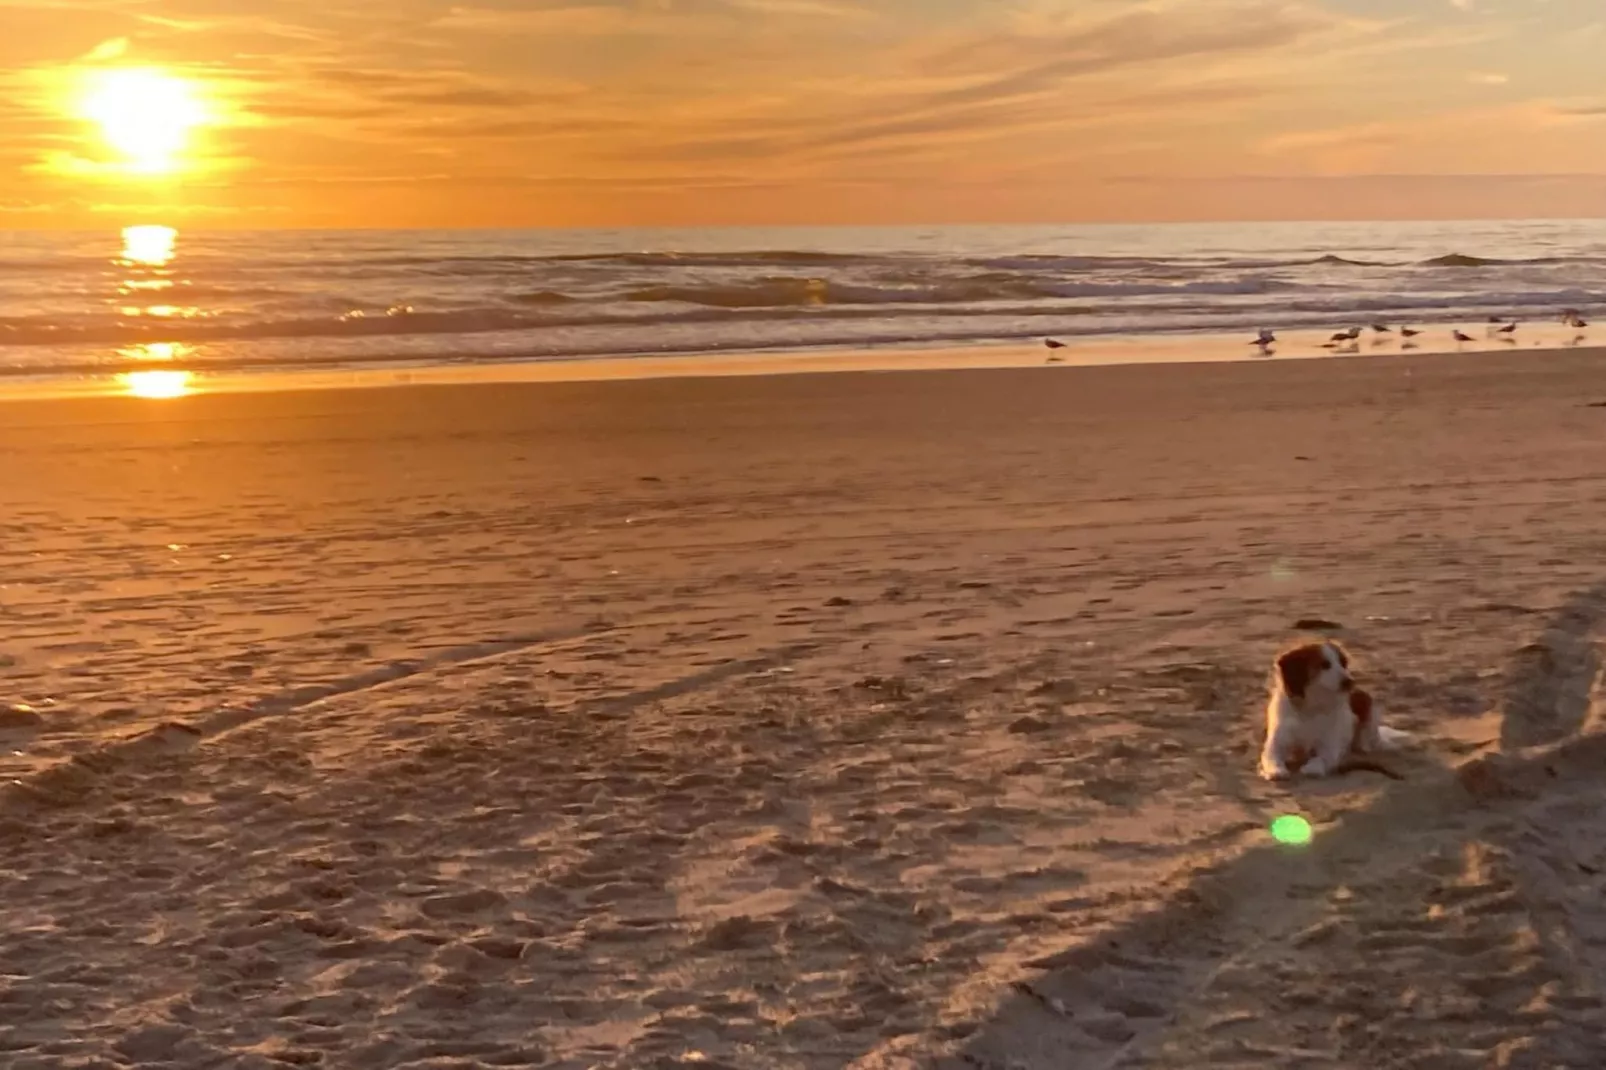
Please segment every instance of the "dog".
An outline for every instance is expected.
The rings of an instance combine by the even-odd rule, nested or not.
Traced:
[[[1266,780],[1284,780],[1297,773],[1318,778],[1363,770],[1379,772],[1394,779],[1403,779],[1397,772],[1362,756],[1386,749],[1404,737],[1404,733],[1383,727],[1373,696],[1355,685],[1348,654],[1338,642],[1329,640],[1302,644],[1284,651],[1275,661],[1271,690],[1266,709],[1266,736],[1260,760],[1260,773]]]

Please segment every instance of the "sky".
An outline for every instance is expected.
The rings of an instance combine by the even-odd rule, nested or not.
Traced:
[[[216,227],[585,226],[1606,216],[1606,4],[1596,0],[315,0],[0,0],[0,228],[101,227],[149,216]]]

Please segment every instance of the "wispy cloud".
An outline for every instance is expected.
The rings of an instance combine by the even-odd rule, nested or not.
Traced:
[[[122,57],[127,53],[129,46],[129,40],[126,36],[106,40],[97,45],[83,56],[83,61],[93,63],[109,61]]]
[[[1550,113],[1565,119],[1594,119],[1606,117],[1606,100],[1558,103],[1554,103],[1549,106]]]

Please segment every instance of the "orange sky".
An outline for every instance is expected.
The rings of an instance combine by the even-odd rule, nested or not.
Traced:
[[[942,222],[1606,215],[1606,6],[1592,0],[604,0],[0,0],[0,227],[106,226],[148,215],[191,226],[423,226]],[[204,116],[170,174],[129,174],[81,106],[89,79],[132,67],[187,81]]]

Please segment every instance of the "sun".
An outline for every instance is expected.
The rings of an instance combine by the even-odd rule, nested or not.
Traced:
[[[168,174],[178,169],[194,129],[208,121],[207,112],[192,82],[154,68],[125,68],[93,72],[78,107],[82,117],[97,126],[106,145],[120,157],[130,172],[152,175]]]

